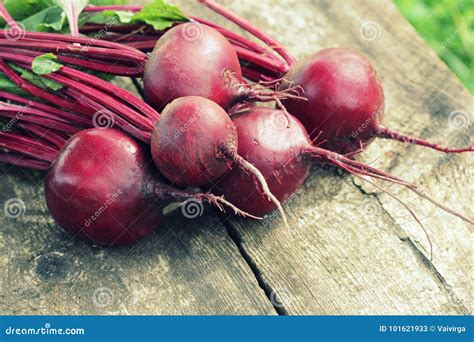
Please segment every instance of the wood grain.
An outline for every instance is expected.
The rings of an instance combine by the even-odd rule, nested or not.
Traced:
[[[13,219],[0,214],[0,314],[233,314],[276,314],[235,245],[211,208],[205,206],[203,216],[193,219],[186,219],[179,209],[171,213],[152,235],[132,247],[109,248],[95,247],[84,241],[74,239],[60,230],[49,215],[45,205],[42,179],[45,174],[24,171],[15,167],[7,171],[2,164],[2,189],[0,200],[2,207],[7,200],[17,198],[25,204],[23,215]]]

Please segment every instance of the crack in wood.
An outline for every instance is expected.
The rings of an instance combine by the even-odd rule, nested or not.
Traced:
[[[287,309],[285,309],[284,305],[276,304],[272,298],[274,296],[275,290],[263,279],[262,274],[258,268],[256,263],[242,245],[242,242],[234,228],[225,220],[222,220],[222,223],[226,229],[227,233],[230,238],[234,243],[238,249],[242,257],[252,272],[260,288],[264,291],[265,295],[274,309],[277,314],[281,316],[288,315]]]
[[[455,302],[459,304],[458,307],[462,314],[470,315],[469,309],[462,302],[460,298],[456,295],[451,286],[446,279],[436,267],[433,263],[420,248],[419,242],[410,237],[401,226],[396,223],[396,221],[380,200],[378,192],[368,192],[360,185],[356,183],[353,177],[352,182],[357,189],[364,195],[372,196],[379,204],[384,213],[386,213],[392,222],[396,230],[395,233],[401,241],[406,242],[415,255],[430,272],[430,273],[440,286]]]

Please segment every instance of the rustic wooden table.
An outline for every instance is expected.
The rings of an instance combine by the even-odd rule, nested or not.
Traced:
[[[294,237],[289,241],[278,216],[274,215],[261,222],[219,218],[209,206],[203,215],[195,219],[185,219],[179,210],[173,212],[152,236],[130,248],[98,248],[79,240],[72,240],[55,225],[44,205],[43,174],[1,165],[0,205],[5,208],[20,203],[18,219],[0,213],[0,314],[360,314],[472,314],[473,248],[473,227],[435,208],[403,189],[386,185],[390,190],[410,203],[429,229],[434,246],[434,259],[429,261],[425,236],[402,207],[386,195],[352,177],[315,169],[301,190],[286,207]],[[298,58],[324,47],[345,46],[359,50],[370,57],[383,82],[386,98],[386,125],[402,131],[453,145],[467,145],[473,135],[474,99],[401,16],[390,1],[304,1],[242,0],[223,3],[280,39]],[[474,174],[473,156],[446,155],[418,147],[387,141],[377,141],[360,157],[380,168],[418,184],[446,204],[474,217],[472,178]],[[181,3],[187,12],[225,22],[201,7],[183,0]]]

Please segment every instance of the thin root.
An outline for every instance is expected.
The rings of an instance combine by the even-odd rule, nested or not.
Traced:
[[[211,193],[201,193],[203,194],[198,194],[194,197],[199,200],[205,199],[205,200],[214,205],[221,211],[223,212],[225,211],[223,206],[226,206],[232,209],[236,215],[244,217],[249,217],[254,219],[261,220],[262,218],[263,217],[256,216],[246,212],[238,208],[234,205],[226,200],[225,200],[224,196],[217,196]]]
[[[268,200],[274,203],[282,218],[285,226],[289,234],[289,237],[291,237],[291,231],[285,212],[281,203],[273,194],[270,190],[267,182],[265,178],[261,172],[252,164],[240,156],[236,153],[231,154],[233,159],[236,164],[243,169],[248,172],[252,174],[256,178],[257,182],[261,187],[264,195],[268,198]]]

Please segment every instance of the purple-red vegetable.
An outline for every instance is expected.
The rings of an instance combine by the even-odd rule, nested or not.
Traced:
[[[360,151],[373,139],[377,137],[398,140],[403,142],[421,145],[440,151],[448,153],[457,153],[469,151],[474,151],[474,147],[462,148],[450,148],[431,143],[415,137],[411,137],[395,131],[382,125],[384,110],[384,96],[381,84],[372,66],[367,58],[350,49],[342,48],[332,48],[319,51],[300,63],[288,73],[286,77],[289,82],[302,87],[307,101],[301,101],[286,98],[283,102],[287,109],[300,120],[314,139],[318,136],[323,142],[321,146],[334,151],[345,153]]]
[[[194,200],[200,202],[207,201],[222,209],[222,204],[230,207],[240,214],[245,214],[222,198],[208,193],[195,193],[174,188],[151,177],[146,155],[139,145],[131,138],[122,132],[111,129],[87,129],[73,136],[62,149],[52,165],[45,182],[47,204],[52,216],[64,230],[76,236],[88,239],[99,245],[126,245],[134,243],[151,233],[161,220],[163,207],[174,201]]]
[[[273,76],[273,70],[260,64],[257,70],[251,70],[250,75],[253,80],[276,81],[283,77],[285,81],[282,85],[300,86],[306,101],[295,98],[289,98],[282,100],[283,107],[300,119],[309,133],[312,139],[319,138],[325,148],[342,153],[354,153],[359,152],[376,137],[391,139],[427,147],[446,153],[474,152],[474,146],[463,148],[449,148],[398,132],[382,125],[384,110],[384,98],[382,86],[373,68],[367,58],[350,49],[340,48],[325,49],[317,52],[295,66],[295,60],[281,44],[249,22],[212,0],[198,0],[203,4],[255,36],[279,53],[291,69],[286,75]]]
[[[301,98],[295,94],[295,89],[290,88],[286,91],[265,91],[254,86],[247,84],[243,79],[238,57],[234,49],[225,37],[216,30],[208,26],[195,23],[189,23],[176,26],[165,33],[158,41],[149,60],[146,64],[143,78],[146,101],[159,110],[174,99],[185,96],[200,96],[211,100],[226,109],[239,102],[272,101],[290,97]]]
[[[267,183],[261,172],[237,153],[238,139],[235,127],[227,113],[214,102],[205,98],[196,96],[187,96],[176,99],[165,108],[158,121],[153,132],[151,142],[151,151],[153,159],[160,172],[169,180],[180,186],[200,186],[212,183],[220,177],[234,165],[249,174],[265,201],[273,203],[274,207],[279,209],[286,223],[286,217],[280,203],[273,194],[269,191]]]
[[[406,187],[420,196],[428,200],[438,207],[473,224],[474,221],[454,211],[435,200],[414,185],[394,176],[339,154],[313,145],[303,125],[292,115],[285,115],[284,111],[263,107],[255,107],[232,115],[232,120],[237,130],[239,142],[237,152],[261,171],[267,181],[270,190],[280,202],[284,202],[300,187],[308,174],[310,165],[314,163],[328,164],[336,166],[356,176],[368,176],[392,182]],[[252,179],[235,168],[225,175],[214,187],[214,191],[221,193],[229,200],[244,211],[254,215],[264,215],[275,209],[273,204],[265,201],[255,189]]]

